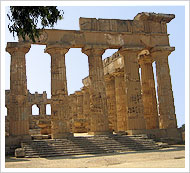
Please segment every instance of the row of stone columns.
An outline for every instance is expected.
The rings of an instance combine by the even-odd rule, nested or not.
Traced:
[[[175,49],[172,48],[167,48],[163,49],[160,49],[154,50],[150,53],[147,49],[148,54],[139,56],[139,62],[141,69],[142,92],[144,109],[144,115],[146,123],[146,129],[154,129],[158,128],[162,129],[177,128],[177,123],[176,119],[174,103],[172,87],[171,82],[170,71],[168,63],[168,57],[170,53]],[[156,93],[155,88],[155,84],[152,64],[155,60],[156,66],[157,89],[158,97],[158,102],[159,108],[157,105]]]
[[[151,55],[148,50],[143,50],[140,48],[126,48],[120,50],[120,54],[123,55],[124,61],[124,72],[114,72],[113,74],[105,76],[106,82],[106,91],[108,103],[109,120],[116,122],[117,125],[114,126],[112,122],[110,122],[112,129],[117,132],[129,130],[150,129],[155,129],[162,128],[160,129],[176,128],[177,126],[171,82],[170,74],[169,70],[168,59],[169,52],[173,51],[173,48],[159,50],[151,52]],[[156,67],[158,90],[158,99],[159,107],[158,109],[156,96],[154,76],[152,64],[156,60]],[[141,81],[139,74],[139,67],[141,70]],[[115,103],[115,108],[110,105],[111,103]],[[141,53],[143,52],[149,52],[148,55]]]
[[[118,123],[114,125],[114,120],[113,118],[112,126],[123,129],[134,130],[150,128],[158,128],[157,110],[152,67],[152,61],[148,58],[139,60],[142,73],[142,94],[141,92],[141,88],[139,72],[138,55],[143,48],[120,48],[119,53],[124,57],[124,76],[117,74],[115,77],[115,82],[116,106],[109,113],[111,117],[116,110],[118,114]],[[68,98],[65,59],[65,55],[68,51],[69,47],[57,45],[47,45],[45,52],[51,54],[51,106],[52,138],[61,138],[72,135],[70,132],[70,123]],[[10,135],[28,135],[29,125],[27,111],[27,93],[26,70],[25,54],[29,51],[30,45],[18,43],[8,43],[6,50],[11,54],[11,66],[10,109]],[[90,124],[90,132],[93,134],[105,134],[109,133],[108,110],[107,103],[106,90],[102,60],[102,55],[106,49],[106,47],[100,46],[87,46],[82,48],[82,52],[88,56],[90,84],[89,89],[89,94],[90,98],[89,103],[91,119]],[[157,82],[158,84],[158,96],[160,120],[160,128],[171,128],[176,127],[176,122],[174,105],[173,100],[173,94],[171,86],[171,82],[168,63],[168,56],[171,51],[162,51],[160,50],[153,53],[156,57]],[[122,87],[121,81],[124,77],[124,83]],[[119,116],[125,112],[125,117]],[[114,93],[109,93],[112,98]],[[121,106],[125,101],[125,107]],[[124,91],[120,88],[125,87]]]

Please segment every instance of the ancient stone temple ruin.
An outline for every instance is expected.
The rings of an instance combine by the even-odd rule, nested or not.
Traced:
[[[18,143],[23,140],[31,138],[30,130],[36,127],[41,129],[41,134],[50,134],[52,139],[59,139],[71,136],[76,132],[86,132],[93,135],[104,135],[113,133],[144,134],[154,135],[158,138],[169,137],[177,138],[178,136],[173,94],[169,67],[168,62],[168,57],[176,48],[170,47],[166,24],[176,17],[172,14],[143,13],[136,14],[133,20],[104,19],[86,18],[79,18],[80,30],[61,30],[49,29],[43,30],[39,39],[33,44],[30,40],[15,42],[8,42],[6,50],[11,56],[10,81],[10,91],[6,91],[6,105],[8,112],[7,121],[9,125],[6,140],[6,145]],[[47,99],[46,91],[42,94],[31,94],[27,89],[26,65],[25,56],[30,50],[31,44],[46,45],[45,53],[48,53],[51,57],[51,99]],[[81,48],[81,51],[88,56],[89,70],[89,75],[83,81],[84,86],[73,94],[68,95],[66,74],[65,55],[71,48]],[[36,119],[31,117],[31,107],[35,104],[40,108],[40,114]],[[110,57],[102,60],[102,56],[106,49],[118,49],[118,51]],[[156,95],[155,82],[152,63],[156,64],[157,100]],[[46,104],[51,104],[51,115],[47,116],[45,108]]]

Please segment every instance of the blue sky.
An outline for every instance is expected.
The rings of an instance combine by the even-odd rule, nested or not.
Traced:
[[[177,119],[179,128],[185,121],[185,7],[183,6],[116,6],[103,7],[99,6],[84,7],[80,6],[67,6],[58,8],[64,10],[64,19],[58,22],[54,27],[54,29],[79,30],[79,17],[97,18],[120,19],[126,20],[129,19],[133,19],[138,13],[143,12],[150,12],[171,14],[175,14],[176,17],[168,24],[168,30],[170,42],[170,46],[177,48],[169,57],[169,64],[173,90],[174,96],[174,102],[176,110]],[[37,91],[41,94],[45,90],[48,94],[49,99],[50,97],[50,56],[46,53],[44,53],[45,46],[32,45],[30,52],[26,55],[27,75],[27,86],[31,93]],[[74,92],[82,87],[82,79],[88,76],[88,63],[87,56],[81,52],[81,49],[70,49],[66,56],[66,68],[68,87],[69,94]],[[6,73],[5,89],[10,89],[10,55],[6,53],[5,61]],[[7,27],[6,29],[6,43],[9,42],[16,41],[9,32]],[[117,50],[107,50],[103,56],[104,59],[109,56]],[[6,19],[6,28],[8,23],[8,19]]]

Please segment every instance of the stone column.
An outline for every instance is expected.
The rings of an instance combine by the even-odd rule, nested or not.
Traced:
[[[39,115],[46,115],[46,104],[45,104],[36,105],[39,107]]]
[[[157,84],[158,100],[159,108],[159,112],[160,118],[159,116],[160,124],[160,128],[162,129],[166,129],[177,128],[177,123],[176,119],[174,101],[172,87],[171,81],[170,70],[168,62],[168,57],[170,54],[174,49],[173,47],[168,47],[170,48],[162,49],[158,50],[152,53],[152,56],[155,57],[156,67]]]
[[[75,131],[75,125],[74,127],[75,123],[75,119],[77,118],[77,98],[75,94],[71,94],[70,96],[69,94],[69,108],[70,112],[69,110],[70,116],[70,127],[72,132],[74,133]]]
[[[10,124],[9,135],[12,136],[17,136],[28,137],[29,133],[29,119],[28,110],[27,91],[27,87],[26,68],[26,64],[25,55],[30,49],[30,44],[18,43],[14,42],[16,43],[8,43],[7,46],[6,51],[10,53],[11,57],[10,74],[10,118],[9,116]]]
[[[115,95],[116,103],[117,119],[117,132],[123,132],[127,130],[126,113],[126,100],[125,87],[124,76],[124,72],[119,72],[114,74],[115,78]]]
[[[135,47],[133,48],[121,48],[119,51],[119,52],[124,58],[124,80],[125,84],[126,102],[126,113],[127,117],[126,118],[127,126],[127,130],[134,130],[145,129],[145,122],[144,118],[143,107],[141,91],[140,79],[139,72],[139,65],[137,61],[138,55],[138,54],[142,49],[143,48]]]
[[[32,115],[32,106],[34,106],[30,103],[28,106],[28,114],[31,115]]]
[[[80,91],[76,91],[75,94],[77,98],[77,118],[79,119],[83,118],[83,93]]]
[[[102,59],[102,54],[104,53],[105,49],[106,48],[88,46],[88,47],[83,48],[82,51],[84,53],[88,56],[89,70],[90,84],[89,88],[90,94],[90,103],[91,123],[91,128],[90,133],[96,135],[109,133],[108,116],[107,101],[105,87],[104,75]]]
[[[155,129],[159,128],[158,114],[157,107],[157,101],[156,97],[155,84],[153,70],[152,64],[153,60],[150,56],[151,55],[142,55],[140,56],[139,57],[139,62],[141,69],[141,78],[142,86],[141,84],[142,92],[142,96],[144,108],[144,116],[146,124],[146,129]]]
[[[89,91],[88,87],[84,86],[82,89],[83,97],[83,115],[86,121],[85,126],[85,127],[87,131],[88,133],[90,129],[90,122],[89,124],[90,120],[90,102],[89,104],[90,100]]]
[[[69,48],[60,46],[58,45],[47,45],[45,52],[45,53],[49,53],[51,56],[51,102],[52,100],[51,109],[51,114],[52,122],[51,120],[52,130],[52,138],[54,139],[58,138],[62,138],[73,135],[70,133],[69,110],[68,99],[67,84],[66,75],[65,58],[65,54],[68,52]]]
[[[115,89],[115,81],[114,76],[110,75],[106,75],[105,77],[106,89],[107,103],[108,109],[108,113],[109,127],[110,131],[117,131],[117,121],[116,106]]]

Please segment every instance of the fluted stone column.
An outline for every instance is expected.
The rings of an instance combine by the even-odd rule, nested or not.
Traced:
[[[9,119],[10,123],[9,135],[12,136],[20,136],[24,137],[29,136],[29,117],[28,113],[27,88],[26,68],[26,64],[25,55],[30,49],[30,44],[18,43],[7,43],[7,46],[6,51],[11,55],[10,76],[10,115]]]
[[[74,126],[75,120],[77,117],[77,98],[75,94],[71,94],[70,96],[69,94],[69,107],[70,121],[70,127],[72,132],[74,133],[75,131],[75,127]]]
[[[141,69],[141,76],[142,86],[141,84],[142,92],[142,96],[144,108],[144,116],[146,124],[146,129],[158,129],[159,127],[158,112],[157,107],[157,103],[155,87],[155,83],[154,79],[153,68],[152,66],[153,60],[150,56],[151,55],[143,55],[139,56],[139,62]]]
[[[112,131],[117,131],[117,121],[116,106],[115,89],[115,81],[114,76],[110,75],[106,75],[105,77],[106,89],[107,102],[108,110],[108,115],[109,125],[109,129]]]
[[[32,106],[34,106],[30,103],[28,106],[28,114],[31,115],[32,115]]]
[[[65,54],[68,52],[69,48],[60,46],[58,45],[48,45],[46,48],[45,52],[50,54],[51,56],[51,102],[52,100],[51,109],[51,114],[52,122],[51,120],[52,130],[52,138],[54,139],[58,138],[62,138],[73,135],[70,132],[69,111],[68,99],[67,84],[66,75],[65,58]]]
[[[162,49],[158,50],[152,53],[152,56],[154,56],[156,61],[156,67],[157,85],[158,99],[160,119],[160,128],[162,129],[166,129],[177,128],[177,123],[176,119],[174,101],[172,87],[171,81],[170,70],[168,62],[168,57],[170,54],[174,49],[173,47],[168,47],[170,48]]]
[[[116,104],[117,120],[117,132],[123,132],[127,130],[126,112],[126,100],[125,87],[124,76],[124,72],[119,72],[114,74],[115,78],[115,92]]]
[[[86,121],[85,126],[88,133],[90,129],[90,103],[89,88],[85,86],[82,88],[83,98],[83,115]]]
[[[83,93],[80,91],[76,91],[75,94],[77,98],[77,118],[79,119],[83,118]]]
[[[90,94],[90,104],[91,124],[91,128],[90,133],[96,135],[109,133],[108,116],[107,102],[106,95],[105,87],[104,74],[102,60],[102,54],[104,53],[105,49],[105,48],[88,46],[88,47],[83,48],[82,51],[84,53],[88,56],[89,70],[90,84],[89,88]]]
[[[126,102],[126,113],[127,117],[126,118],[127,126],[127,130],[134,130],[145,129],[145,122],[144,118],[143,107],[141,91],[140,79],[139,72],[139,65],[137,61],[138,55],[138,53],[143,49],[136,47],[132,48],[121,48],[119,51],[119,52],[124,58],[124,80],[125,84]]]

